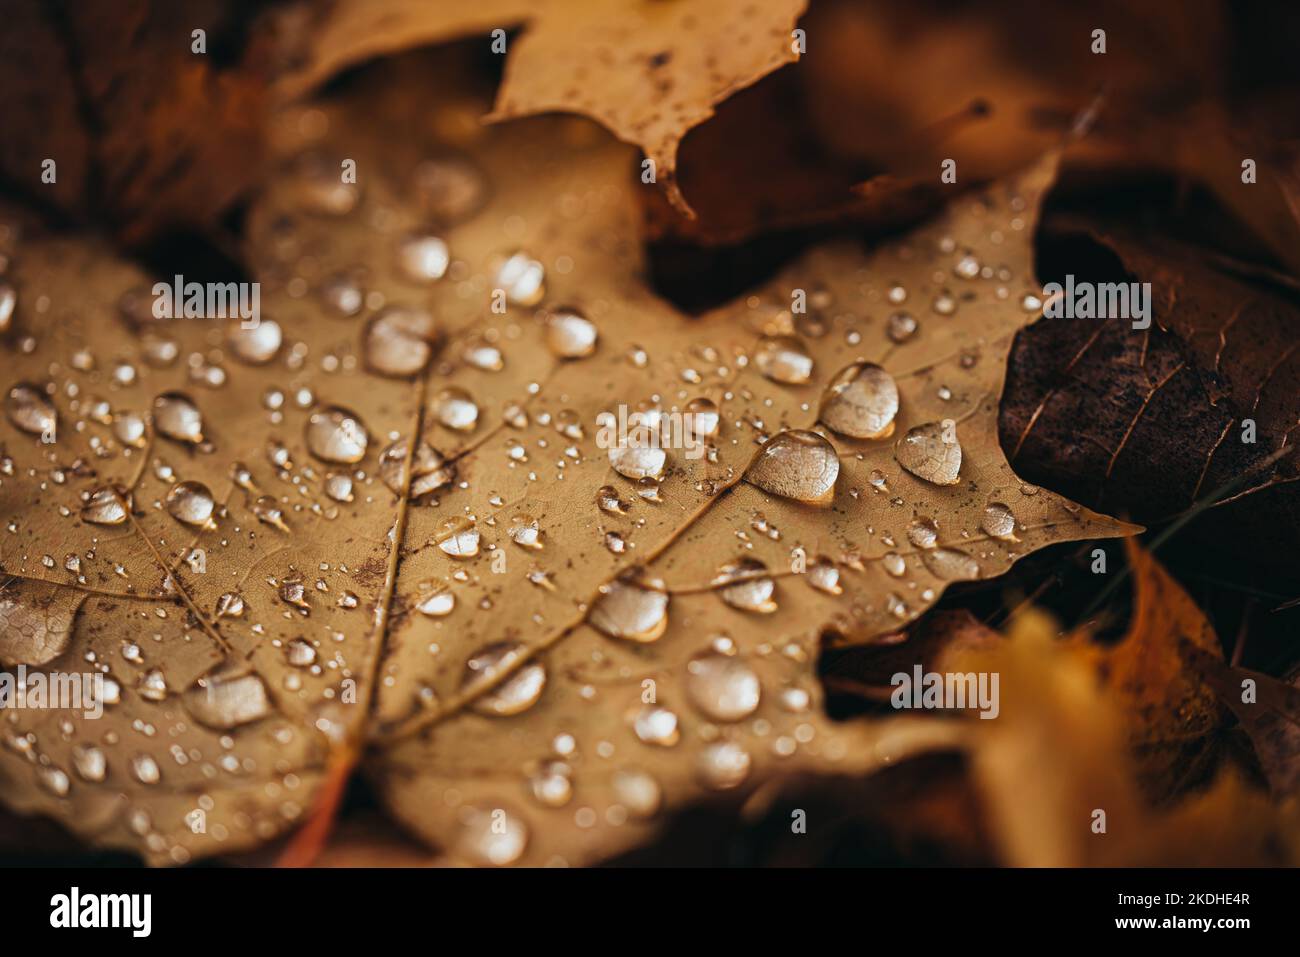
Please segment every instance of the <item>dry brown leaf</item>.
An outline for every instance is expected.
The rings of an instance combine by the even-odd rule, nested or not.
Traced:
[[[1025,473],[1099,509],[1122,500],[1134,518],[1154,525],[1203,503],[1217,502],[1199,517],[1196,531],[1209,548],[1230,553],[1240,562],[1260,565],[1259,578],[1272,565],[1284,576],[1300,540],[1300,458],[1293,453],[1300,415],[1300,353],[1294,333],[1300,314],[1294,295],[1275,285],[1246,277],[1197,248],[1158,234],[1063,218],[1059,236],[1086,238],[1118,256],[1118,269],[1085,277],[1091,281],[1135,281],[1151,283],[1151,328],[1139,331],[1121,317],[1090,321],[1056,317],[1037,324],[1017,338],[1000,415],[1004,448]]]
[[[992,670],[1000,673],[1001,713],[997,721],[972,723],[971,764],[1003,863],[1015,866],[1219,866],[1294,862],[1299,849],[1291,838],[1299,821],[1295,806],[1279,808],[1262,795],[1243,786],[1232,773],[1223,773],[1209,791],[1187,797],[1167,811],[1155,812],[1141,798],[1128,745],[1123,709],[1102,690],[1093,666],[1054,638],[1054,625],[1034,615],[1021,616],[1009,633],[1010,641],[991,652],[952,658],[950,668]],[[1105,812],[1105,833],[1093,831],[1097,811]]]
[[[710,118],[717,103],[797,57],[792,32],[808,0],[714,0],[706,5],[683,0],[641,0],[613,3],[584,0],[488,0],[484,2],[427,4],[412,0],[342,0],[331,5],[308,42],[304,63],[281,80],[282,93],[299,96],[345,67],[383,53],[523,25],[523,35],[510,40],[506,71],[490,120],[502,120],[555,111],[577,112],[594,118],[623,141],[639,146],[654,163],[656,178],[679,211],[691,215],[676,182],[677,148],[686,131]]]
[[[1111,649],[1089,644],[1084,634],[1062,641],[1053,620],[1035,609],[1014,618],[1005,642],[981,625],[959,630],[953,652],[944,656],[941,670],[998,672],[1000,679],[1000,719],[969,722],[972,767],[1006,863],[1023,866],[1216,866],[1294,863],[1300,848],[1295,839],[1300,813],[1295,802],[1277,804],[1243,784],[1233,770],[1223,770],[1209,788],[1157,809],[1139,778],[1159,773],[1166,764],[1159,752],[1171,744],[1208,740],[1218,722],[1198,661],[1221,659],[1212,630],[1190,598],[1150,555],[1130,544],[1137,597],[1133,623],[1126,637]],[[1096,811],[1104,811],[1105,833],[1095,830]]]
[[[0,149],[0,171],[16,191],[39,205],[56,207],[80,221],[94,220],[127,243],[137,243],[173,229],[210,226],[232,201],[251,187],[260,171],[271,33],[248,24],[216,0],[158,3],[147,0],[94,0],[69,9],[35,0],[19,0],[6,6],[7,27],[0,39],[0,114],[5,117],[6,135]],[[192,52],[192,30],[205,30],[206,53]],[[42,162],[55,159],[55,182],[44,182]],[[229,38],[234,49],[221,51]]]
[[[1213,628],[1191,598],[1150,553],[1130,538],[1127,549],[1136,602],[1130,623],[1120,641],[1108,647],[1089,642],[1087,634],[1076,636],[1124,714],[1125,725],[1147,792],[1163,797],[1195,781],[1214,757],[1211,735],[1223,725],[1225,713],[1193,661],[1194,654],[1222,661],[1222,653]]]
[[[1255,671],[1228,665],[1213,655],[1192,653],[1191,657],[1209,685],[1214,688],[1220,699],[1236,716],[1249,737],[1272,789],[1279,796],[1295,796],[1300,789],[1300,689],[1293,679],[1291,683]]]
[[[87,594],[56,668],[106,667],[122,689],[102,724],[38,711],[7,716],[0,769],[11,806],[55,816],[85,838],[167,861],[256,846],[322,804],[298,850],[318,846],[341,782],[358,761],[399,823],[458,862],[588,863],[645,841],[666,811],[795,773],[856,774],[951,740],[951,723],[896,719],[838,725],[824,717],[813,668],[824,628],[858,642],[900,627],[935,602],[951,580],[999,575],[1023,554],[1057,541],[1122,534],[1133,529],[1019,481],[998,448],[995,413],[1011,336],[1036,315],[1020,301],[1034,285],[1030,239],[1053,162],[968,200],[924,229],[871,253],[847,244],[818,249],[751,297],[697,320],[682,316],[646,288],[632,152],[583,119],[542,118],[487,128],[453,122],[482,108],[443,83],[440,119],[431,120],[420,92],[439,80],[413,62],[380,68],[343,103],[315,105],[283,123],[284,168],[249,214],[249,259],[283,343],[194,319],[155,323],[114,305],[145,278],[90,241],[26,238],[13,252],[20,302],[6,388],[31,379],[59,414],[58,442],[47,446],[18,426],[42,419],[30,392],[13,393],[0,437],[13,464],[0,485],[0,567],[7,576]],[[668,450],[661,482],[627,479],[597,443],[597,413],[645,404],[670,412],[703,398],[718,406],[718,430],[705,457]],[[92,526],[80,518],[86,494],[114,483],[133,492],[134,509],[120,526]],[[215,530],[193,529],[174,518],[176,481],[200,481],[215,494]],[[146,449],[127,448],[97,417],[101,395],[122,424],[127,412],[153,413]],[[198,405],[206,442],[182,443],[156,432],[177,429],[176,390]],[[435,220],[452,258],[441,281],[418,281],[408,270],[439,265],[437,244],[405,245]],[[546,270],[543,290],[498,270],[517,248]],[[356,159],[359,185],[338,184],[339,157]],[[509,288],[515,301],[504,316],[491,311],[494,288]],[[242,597],[243,615],[217,617],[224,593]],[[180,358],[160,362],[154,336],[175,340]],[[836,379],[842,369],[865,360],[889,369]],[[791,315],[793,289],[807,290],[810,311]],[[207,556],[202,575],[183,560],[197,545]],[[184,815],[204,809],[207,830],[193,834]],[[899,397],[896,416],[880,406],[892,379]],[[39,324],[31,302],[50,297]],[[890,436],[855,440],[869,426]]]

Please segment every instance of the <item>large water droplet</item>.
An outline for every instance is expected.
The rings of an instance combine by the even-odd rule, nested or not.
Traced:
[[[74,765],[80,777],[87,782],[96,783],[101,782],[105,779],[107,771],[107,760],[104,753],[99,747],[80,745],[73,749],[73,757]]]
[[[449,249],[446,242],[437,236],[425,234],[408,236],[399,245],[398,260],[401,271],[408,278],[417,282],[431,282],[441,279],[446,272],[450,261]]]
[[[863,362],[850,365],[837,374],[827,389],[822,402],[819,420],[835,432],[861,439],[883,439],[893,434],[896,416],[899,409],[899,394],[893,377],[878,365]]]
[[[651,444],[651,435],[648,429],[640,428],[627,437],[627,444],[611,446],[608,451],[610,465],[621,475],[632,480],[655,479],[661,478],[667,459],[666,452],[656,444]]]
[[[954,485],[958,483],[962,454],[961,447],[956,437],[955,426],[949,420],[945,423],[934,422],[924,424],[911,429],[895,446],[895,457],[902,466],[914,475],[926,481],[939,485]]]
[[[374,371],[387,376],[404,377],[417,374],[427,365],[439,340],[440,335],[432,315],[423,309],[407,306],[392,306],[385,309],[367,323],[364,335],[364,351],[367,364]]]
[[[196,404],[185,394],[177,392],[169,392],[157,396],[153,403],[153,418],[157,431],[168,438],[195,445],[203,440],[203,421],[201,413]]]
[[[765,564],[756,559],[746,557],[738,561],[722,566],[712,583],[721,586],[720,595],[727,604],[742,610],[763,613],[775,612],[778,606],[773,599],[775,584]]]
[[[455,475],[454,466],[446,461],[442,455],[422,440],[416,448],[413,459],[409,494],[411,498],[419,498],[451,483]],[[407,439],[401,437],[384,449],[379,462],[379,476],[386,486],[395,493],[400,495],[406,482],[405,464],[407,453]]]
[[[812,375],[814,362],[805,345],[795,337],[787,336],[765,337],[756,349],[754,360],[760,372],[767,378],[780,383],[789,384],[800,384],[808,382]]]
[[[6,413],[13,424],[24,431],[34,435],[56,434],[57,412],[43,390],[31,383],[18,383],[9,390],[6,397]]]
[[[6,334],[12,327],[13,317],[16,309],[17,297],[16,291],[12,285],[7,282],[0,282],[0,335]]]
[[[805,574],[809,585],[814,588],[827,594],[836,595],[842,594],[843,589],[839,583],[840,573],[838,566],[830,558],[818,557],[808,566]]]
[[[595,351],[598,335],[595,325],[576,309],[569,307],[553,310],[547,321],[547,345],[555,356],[562,358],[579,358],[591,355]]]
[[[169,513],[179,521],[189,525],[208,528],[216,527],[211,518],[215,509],[215,502],[212,494],[206,485],[195,481],[185,481],[172,486],[166,497],[166,506]]]
[[[327,462],[349,464],[359,462],[365,455],[368,444],[368,433],[360,418],[350,411],[339,407],[330,406],[313,412],[305,426],[304,435],[309,451],[318,458]]]
[[[81,518],[87,522],[100,525],[117,525],[126,521],[131,500],[129,493],[117,487],[104,486],[93,491],[82,507]]]
[[[472,431],[476,427],[479,416],[479,408],[469,393],[463,388],[452,386],[441,391],[435,400],[435,414],[441,424],[451,429],[464,432]]]
[[[629,814],[638,818],[648,818],[654,816],[662,806],[662,789],[657,780],[647,772],[637,769],[622,769],[616,772],[612,780],[613,791],[618,802],[625,807]]]
[[[728,741],[720,741],[706,747],[700,755],[697,767],[697,775],[701,783],[706,787],[717,790],[724,790],[736,787],[743,783],[749,774],[752,762],[750,754],[739,744]]]
[[[268,363],[274,358],[282,343],[282,329],[274,320],[262,319],[249,329],[239,320],[234,321],[227,327],[227,340],[236,357],[246,363],[256,365]]]
[[[439,588],[420,600],[416,605],[416,609],[423,614],[430,617],[444,617],[452,612],[455,606],[455,594],[447,588]]]
[[[529,836],[527,826],[519,816],[498,807],[467,807],[462,810],[462,834],[457,846],[460,851],[476,863],[488,865],[504,866],[516,862],[525,852]]]
[[[980,567],[973,557],[962,551],[951,548],[936,548],[922,552],[922,560],[925,565],[936,577],[946,580],[976,580],[980,574]]]
[[[1001,502],[993,502],[986,506],[981,523],[981,528],[988,534],[993,537],[1009,541],[1015,541],[1016,519],[1010,508]]]
[[[457,558],[471,558],[478,555],[481,537],[480,533],[474,525],[465,526],[460,520],[452,519],[444,523],[444,529],[439,533],[438,546],[444,553]]]
[[[827,505],[833,500],[835,483],[839,473],[839,461],[834,448],[826,438],[814,432],[799,430],[788,430],[779,433],[765,443],[755,460],[749,467],[745,477],[752,484],[769,493],[813,505]]]
[[[892,314],[887,321],[886,330],[888,338],[895,343],[903,343],[914,336],[918,328],[917,320],[908,312],[897,312]]]
[[[936,546],[939,532],[937,524],[931,519],[927,517],[922,517],[914,520],[910,525],[907,533],[909,541],[919,549],[930,549]]]
[[[542,534],[538,520],[529,515],[521,515],[514,518],[509,529],[509,535],[512,541],[521,547],[538,550],[543,549]]]
[[[416,201],[432,219],[442,224],[451,224],[467,218],[479,209],[486,197],[487,185],[483,175],[470,161],[457,157],[439,157],[421,162],[415,171],[414,183]]]
[[[562,807],[571,799],[573,791],[571,777],[572,769],[567,763],[560,761],[547,761],[530,777],[530,786],[533,794],[537,801],[547,807]]]
[[[590,609],[588,620],[591,625],[608,636],[638,642],[651,642],[661,637],[666,629],[669,597],[661,580],[646,578],[639,578],[629,575],[601,587],[599,596]]]
[[[664,747],[676,745],[680,738],[679,723],[677,715],[669,709],[656,705],[645,705],[637,713],[633,721],[633,729],[638,739],[644,743]]]
[[[256,674],[219,673],[206,676],[202,683],[192,686],[184,695],[182,699],[187,709],[196,720],[211,728],[226,730],[257,721],[271,713],[273,709],[263,680]]]
[[[692,660],[687,666],[686,689],[689,699],[707,717],[714,721],[735,722],[747,717],[757,709],[761,694],[761,686],[758,676],[743,660],[735,656],[719,654],[709,654]]]
[[[57,658],[68,646],[76,613],[85,596],[76,592],[60,590],[45,590],[49,587],[19,581],[11,581],[0,588],[0,664],[40,667]]]
[[[510,303],[526,307],[535,305],[540,302],[545,293],[545,270],[542,264],[524,252],[518,251],[508,256],[497,271],[496,287],[502,289]]]
[[[542,664],[534,660],[526,662],[500,684],[474,699],[472,707],[477,713],[499,717],[516,715],[528,709],[539,699],[546,684],[546,671]],[[472,694],[474,689],[497,680],[498,676],[519,663],[527,650],[521,643],[503,642],[490,645],[470,657],[466,663],[461,685],[462,691]]]
[[[134,412],[118,412],[113,418],[113,428],[115,436],[124,444],[139,448],[145,446],[147,434],[147,427],[144,417]]]

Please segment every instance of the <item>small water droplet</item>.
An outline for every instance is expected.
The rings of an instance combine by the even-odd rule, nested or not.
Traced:
[[[478,555],[481,537],[477,528],[473,526],[463,526],[461,522],[453,519],[445,523],[448,527],[439,535],[438,546],[444,553],[457,558],[470,558]]]
[[[133,775],[141,784],[150,785],[157,784],[161,777],[160,769],[155,759],[146,754],[138,754],[133,757],[131,764]]]
[[[0,336],[8,333],[11,328],[17,302],[17,294],[15,289],[9,282],[0,282]]]
[[[51,766],[45,766],[38,769],[37,774],[41,783],[45,788],[56,796],[63,797],[69,793],[70,787],[70,780],[67,774],[59,768]]]
[[[262,522],[285,532],[289,532],[289,528],[284,519],[280,505],[274,497],[264,494],[255,500],[252,507],[253,514]]]
[[[309,643],[302,639],[295,639],[286,644],[285,655],[286,660],[292,667],[305,668],[316,663],[318,657],[315,648]]]
[[[658,812],[662,804],[662,789],[657,780],[647,772],[637,769],[621,769],[615,773],[612,780],[613,792],[618,802],[633,816],[642,819],[652,817]]]
[[[139,694],[148,700],[157,702],[165,700],[169,691],[164,675],[159,669],[152,669],[141,677],[139,685]]]
[[[122,412],[115,415],[113,419],[113,427],[115,436],[124,444],[139,448],[144,446],[146,442],[147,427],[144,417],[135,412]]]

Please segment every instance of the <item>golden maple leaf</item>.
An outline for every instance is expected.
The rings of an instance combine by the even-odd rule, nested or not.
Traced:
[[[249,213],[246,256],[262,286],[260,325],[152,318],[146,277],[91,239],[24,237],[11,251],[20,304],[8,348],[0,552],[4,664],[107,673],[115,689],[101,722],[58,711],[6,714],[0,772],[10,806],[55,817],[86,839],[166,862],[255,846],[308,818],[303,844],[314,847],[347,775],[360,766],[398,821],[458,862],[589,863],[646,839],[667,811],[718,793],[740,794],[794,772],[857,774],[952,740],[952,722],[903,719],[835,724],[823,714],[813,668],[825,632],[863,643],[915,619],[955,580],[994,577],[1037,547],[1133,530],[1016,478],[997,443],[997,402],[1012,336],[1038,315],[1031,238],[1053,161],[962,200],[937,221],[872,252],[844,242],[818,248],[744,300],[694,320],[655,296],[646,284],[632,152],[584,119],[546,117],[480,128],[481,101],[410,59],[379,66],[342,97],[287,112],[276,137],[285,163]],[[691,429],[688,447],[603,446],[597,415],[624,408]],[[432,117],[421,90],[438,89]]]

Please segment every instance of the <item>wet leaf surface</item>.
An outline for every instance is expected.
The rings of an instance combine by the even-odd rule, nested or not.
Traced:
[[[825,717],[814,665],[824,631],[868,643],[921,615],[953,580],[998,576],[1022,555],[1052,543],[1134,530],[1018,479],[997,444],[997,400],[1013,335],[1038,315],[1022,301],[1034,286],[1030,239],[1053,161],[960,202],[927,227],[871,251],[846,242],[817,248],[749,297],[692,320],[647,289],[631,150],[586,120],[545,117],[485,128],[455,118],[480,116],[484,101],[444,83],[437,123],[417,92],[437,79],[414,60],[381,67],[341,98],[287,112],[273,137],[280,168],[249,213],[246,260],[261,285],[263,325],[151,318],[139,305],[152,280],[91,239],[23,236],[11,251],[20,298],[5,365],[12,381],[36,385],[5,418],[0,568],[9,578],[86,597],[67,648],[52,669],[105,669],[121,691],[100,722],[36,711],[6,714],[0,768],[11,807],[53,815],[86,839],[171,863],[254,847],[307,821],[288,857],[309,860],[324,842],[344,781],[359,769],[398,823],[458,863],[594,862],[643,843],[671,810],[799,773],[859,774],[951,741],[950,724],[903,719],[837,724]],[[895,435],[857,440],[841,415],[819,427],[826,394],[847,367],[871,362],[896,384]],[[659,415],[716,409],[689,426],[705,447],[603,448],[597,415],[620,406]],[[44,396],[56,414],[56,441],[44,444],[23,425],[32,400]],[[82,517],[97,493],[130,508],[115,525]],[[331,179],[341,156],[357,160],[355,187]],[[926,456],[898,451],[911,434],[925,436]],[[876,435],[881,402],[864,407]]]

